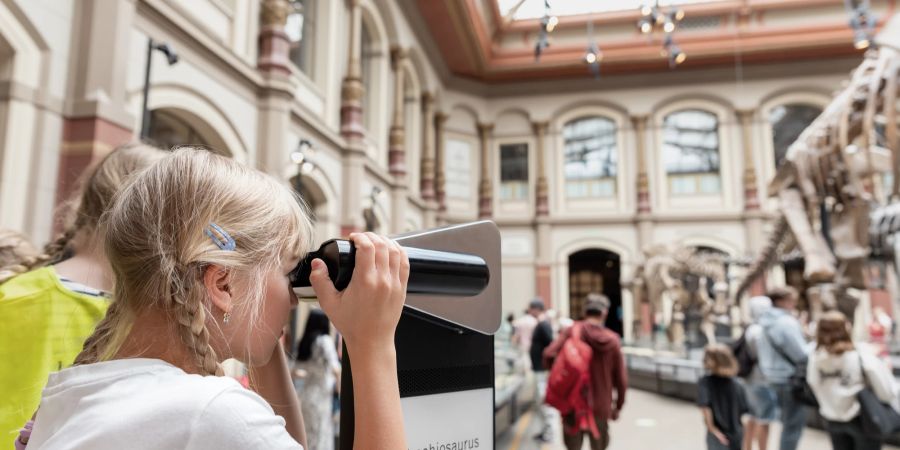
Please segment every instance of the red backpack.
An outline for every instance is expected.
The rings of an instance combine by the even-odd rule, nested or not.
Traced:
[[[570,338],[565,341],[559,354],[554,361],[549,375],[545,401],[549,405],[560,411],[563,416],[574,414],[575,421],[573,426],[565,431],[569,434],[574,434],[581,431],[590,431],[595,439],[599,439],[600,434],[596,424],[593,412],[593,398],[590,371],[590,364],[593,354],[592,348],[582,338],[583,324],[578,323],[573,326]]]

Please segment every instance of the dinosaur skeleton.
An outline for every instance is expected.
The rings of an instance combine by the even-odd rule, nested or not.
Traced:
[[[837,308],[852,314],[858,300],[853,290],[865,289],[864,264],[870,253],[870,218],[874,203],[872,196],[872,177],[877,171],[889,168],[898,175],[898,136],[896,104],[900,61],[896,48],[883,39],[878,49],[869,51],[846,85],[825,109],[789,148],[784,162],[769,185],[768,194],[779,199],[779,215],[763,251],[750,267],[737,292],[738,297],[781,256],[797,247],[804,256],[804,277],[812,286],[807,292],[814,320],[823,309]],[[900,193],[900,177],[894,176],[893,197]],[[899,24],[895,19],[887,27],[897,34]]]
[[[630,286],[634,295],[635,317],[641,317],[640,305],[645,302],[651,306],[651,316],[662,316],[661,325],[665,326],[669,343],[679,348],[685,340],[685,318],[687,310],[695,306],[700,311],[702,319],[700,329],[709,342],[715,342],[715,324],[717,318],[727,316],[729,308],[727,295],[728,287],[725,270],[725,256],[684,246],[673,247],[661,244],[649,247],[644,250],[644,263],[637,268]],[[672,302],[669,311],[665,311],[665,298]],[[709,294],[712,286],[712,298]]]

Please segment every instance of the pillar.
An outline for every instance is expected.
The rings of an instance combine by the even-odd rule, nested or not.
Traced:
[[[408,197],[407,175],[405,145],[406,138],[405,127],[405,86],[403,65],[407,57],[406,50],[395,46],[391,51],[391,63],[394,74],[394,100],[392,121],[389,136],[389,171],[393,178],[393,182],[391,186],[392,204],[391,231],[397,233],[405,231],[405,219]]]
[[[363,202],[362,181],[365,175],[366,148],[364,142],[366,132],[363,122],[362,102],[365,92],[361,77],[361,36],[362,20],[359,0],[349,0],[349,26],[347,71],[341,85],[341,125],[340,132],[345,141],[342,164],[341,215],[341,235],[345,236],[363,229]]]
[[[436,226],[436,216],[438,205],[436,200],[435,183],[435,132],[434,107],[434,96],[429,92],[424,92],[421,96],[423,124],[423,140],[421,166],[420,189],[420,194],[425,203],[424,218],[424,224],[427,229]]]
[[[286,75],[290,75],[290,40],[285,31],[285,22],[292,8],[288,0],[263,0],[261,4],[260,17],[261,22],[258,40],[258,55],[257,66],[260,71],[268,73],[277,72]]]
[[[744,169],[742,179],[744,206],[745,233],[746,239],[745,244],[747,252],[752,255],[756,255],[764,244],[765,240],[763,232],[763,217],[760,207],[757,185],[757,177],[753,149],[753,120],[755,116],[755,110],[738,110],[737,113],[740,130]],[[766,274],[762,274],[750,287],[749,291],[751,295],[764,295],[766,288]]]
[[[438,207],[437,221],[439,226],[446,224],[446,196],[445,163],[444,148],[445,150],[445,135],[444,137],[445,124],[449,116],[445,113],[438,111],[435,115],[434,119],[435,131],[435,195]]]
[[[492,183],[490,173],[490,139],[493,128],[493,124],[487,124],[479,123],[478,128],[480,140],[481,168],[481,172],[479,188],[479,219],[488,219],[492,217]]]
[[[632,127],[634,134],[637,162],[636,199],[636,212],[638,249],[643,253],[644,249],[653,243],[653,236],[652,209],[650,196],[647,160],[647,125],[649,119],[647,115],[631,116]],[[630,315],[632,322],[630,328],[633,334],[629,337],[648,337],[653,327],[654,318],[649,314],[649,299],[642,297],[643,288],[641,280],[632,275],[632,279],[626,283],[630,288],[632,306]],[[629,271],[634,274],[635,270]]]
[[[536,141],[536,157],[537,163],[536,172],[537,176],[535,214],[536,255],[535,266],[535,293],[543,299],[548,308],[553,307],[551,280],[552,255],[550,238],[549,205],[549,190],[546,172],[546,158],[545,145],[548,122],[544,121],[532,122],[532,127]]]

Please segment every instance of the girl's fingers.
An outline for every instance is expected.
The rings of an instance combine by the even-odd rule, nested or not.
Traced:
[[[366,233],[373,243],[375,248],[375,266],[380,277],[385,277],[389,270],[390,270],[389,265],[388,241],[386,237],[378,235],[374,233]]]
[[[335,288],[328,274],[327,265],[320,259],[313,259],[310,275],[310,283],[317,296],[319,303],[328,315],[333,308],[336,307],[340,294]]]
[[[374,244],[368,235],[363,233],[354,233],[350,235],[351,242],[353,242],[356,250],[354,271],[352,277],[359,280],[363,278],[368,274],[374,272],[375,268],[375,249]]]
[[[389,238],[388,242],[389,246],[389,269],[392,279],[399,280],[399,273],[401,261],[402,253],[401,246],[395,241]]]

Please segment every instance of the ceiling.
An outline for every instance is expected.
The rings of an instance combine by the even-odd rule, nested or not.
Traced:
[[[731,66],[737,62],[746,65],[847,58],[861,55],[861,51],[853,48],[853,37],[842,2],[834,0],[724,0],[718,1],[674,0],[685,13],[685,19],[673,35],[688,57],[685,63],[672,70],[666,57],[661,55],[663,32],[655,33],[649,37],[638,30],[640,0],[557,0],[551,2],[551,12],[559,17],[559,24],[550,36],[550,47],[545,49],[539,61],[535,61],[534,48],[540,27],[540,17],[544,14],[544,0],[525,0],[512,17],[503,17],[520,0],[406,0],[416,11],[405,11],[419,37],[430,41],[426,46],[436,51],[439,62],[454,77],[490,84],[547,80],[592,78],[583,60],[588,43],[596,41],[604,54],[600,69],[604,76],[675,72]],[[893,11],[894,0],[872,0],[879,27]]]

